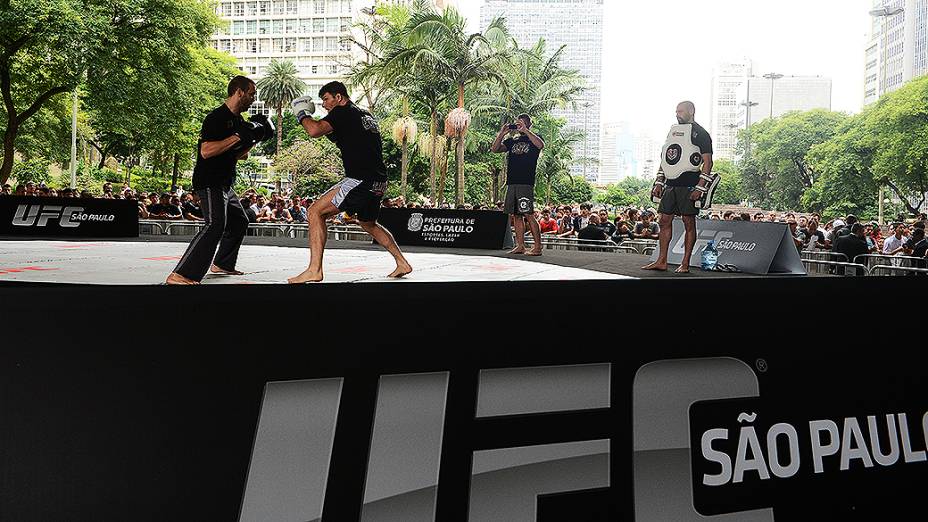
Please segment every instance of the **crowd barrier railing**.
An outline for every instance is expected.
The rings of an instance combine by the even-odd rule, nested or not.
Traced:
[[[863,277],[869,275],[869,271],[866,266],[859,264],[831,261],[824,261],[809,259],[801,259],[806,270],[809,275],[832,275],[848,277]]]
[[[637,253],[637,251],[632,252],[633,249],[623,248],[610,240],[587,240],[570,237],[566,238],[542,235],[541,240],[541,244],[544,249],[553,250],[584,251],[607,252],[622,252]],[[534,245],[534,241],[530,236],[525,239],[527,245]]]
[[[192,236],[199,232],[204,226],[204,222],[200,221],[162,220],[140,220],[139,227],[140,235]],[[273,237],[308,238],[308,224],[251,223],[248,228],[247,235],[253,237]],[[371,239],[370,235],[357,225],[331,224],[328,227],[328,238],[335,240],[346,240],[367,241]]]
[[[870,269],[870,275],[877,276],[903,276],[924,275],[928,275],[928,269],[924,268],[901,267],[897,266],[881,265],[876,265]]]
[[[893,256],[877,254],[867,254],[854,257],[854,263],[866,265],[871,272],[875,267],[882,266],[887,266],[907,268],[926,268],[925,259],[923,258],[907,256]]]
[[[842,253],[819,251],[801,251],[800,254],[801,259],[806,260],[827,261],[849,263],[850,261],[846,255]]]
[[[650,255],[659,245],[659,240],[643,239],[632,239],[630,240],[625,240],[620,243],[621,245],[634,247],[639,254]],[[649,248],[651,252],[648,252]]]

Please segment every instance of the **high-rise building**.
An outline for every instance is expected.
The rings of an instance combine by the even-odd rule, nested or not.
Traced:
[[[744,128],[745,115],[741,104],[745,100],[747,85],[752,73],[752,62],[748,59],[736,62],[720,63],[714,68],[711,91],[710,124],[708,129],[713,139],[713,148],[716,157],[724,159],[734,159],[737,141],[737,133],[740,128]],[[697,121],[702,110],[697,106]]]
[[[751,103],[757,103],[751,110],[750,125],[771,117],[778,117],[788,112],[795,111],[805,111],[815,109],[831,109],[832,97],[832,79],[818,76],[769,76],[755,76],[748,79],[749,97]],[[745,122],[745,107],[741,105],[741,122]]]
[[[634,154],[636,166],[635,175],[641,177],[648,179],[655,178],[660,164],[661,156],[662,144],[648,136],[639,134],[635,138],[635,150]]]
[[[832,97],[832,79],[817,76],[753,75],[751,60],[741,62],[723,63],[716,67],[712,82],[712,99],[709,131],[713,139],[714,156],[718,159],[736,160],[737,135],[739,131],[764,119],[781,116],[787,112],[817,109],[831,109]],[[699,110],[697,106],[697,121],[699,121]]]
[[[222,0],[216,4],[216,13],[228,23],[210,38],[215,49],[229,53],[238,59],[239,67],[251,78],[257,80],[265,75],[268,64],[274,59],[291,61],[296,65],[299,78],[308,84],[308,94],[315,96],[321,86],[330,81],[341,79],[353,60],[352,45],[348,39],[351,35],[353,20],[362,4],[359,0]],[[253,113],[273,111],[260,101],[261,92],[252,109]]]
[[[485,0],[480,10],[480,26],[484,30],[495,17],[505,17],[512,36],[520,47],[531,47],[542,37],[546,42],[549,53],[565,44],[566,48],[561,63],[562,67],[579,71],[586,81],[587,88],[575,111],[571,108],[555,110],[556,115],[566,118],[568,128],[584,132],[586,139],[574,147],[575,164],[570,168],[573,175],[585,175],[588,180],[595,182],[599,177],[599,167],[588,159],[600,160],[603,4],[603,0]]]
[[[629,176],[634,175],[636,166],[635,147],[635,138],[631,131],[630,126],[627,122],[608,122],[603,124],[603,130],[601,146],[601,158],[599,168],[599,176],[598,183],[604,185],[616,183]]]
[[[894,91],[912,79],[928,74],[928,0],[873,0],[873,8],[904,9],[895,15],[872,17],[870,35],[865,50],[865,68],[864,105],[875,102],[882,94]]]

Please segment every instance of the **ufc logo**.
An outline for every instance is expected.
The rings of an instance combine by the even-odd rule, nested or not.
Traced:
[[[74,222],[70,219],[74,213],[84,213],[84,207],[71,206],[65,207],[58,205],[35,205],[21,204],[17,208],[12,221],[13,226],[22,226],[26,227],[33,226],[43,227],[47,226],[50,220],[57,220],[60,227],[67,228],[74,228],[80,226],[80,222]]]
[[[700,230],[693,251],[697,253],[702,252],[708,244],[708,242],[714,240],[717,246],[722,240],[730,238],[734,236],[733,232],[726,231]],[[672,249],[673,253],[681,255],[685,253],[685,234],[683,234]]]
[[[287,520],[313,522],[321,520],[345,379],[335,378],[267,383],[260,413],[239,521]],[[365,470],[363,498],[359,498],[361,521],[435,522],[442,457],[450,372],[381,375],[376,387],[376,404],[372,426],[350,426],[369,433],[369,453]],[[535,522],[538,495],[609,487],[610,440],[600,439],[515,447],[468,450],[471,464],[468,516],[470,522],[497,520],[512,522]],[[471,404],[474,419],[509,419],[544,413],[562,413],[583,410],[609,410],[611,366],[607,364],[480,370],[475,404]]]

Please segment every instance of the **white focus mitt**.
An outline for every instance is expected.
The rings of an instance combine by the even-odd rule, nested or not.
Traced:
[[[291,109],[297,120],[300,124],[304,118],[311,117],[315,111],[315,105],[310,96],[305,96],[294,99],[291,103]]]

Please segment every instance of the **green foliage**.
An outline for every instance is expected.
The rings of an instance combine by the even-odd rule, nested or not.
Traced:
[[[751,126],[750,130],[740,132],[743,152],[745,140],[750,140],[750,155],[745,158],[742,171],[744,196],[755,204],[768,208],[787,209],[798,209],[803,192],[813,186],[814,171],[805,159],[811,148],[834,137],[840,127],[849,118],[845,114],[818,109],[804,112],[792,112],[778,118],[764,120]]]
[[[552,194],[551,199],[553,204],[581,203],[593,201],[594,193],[593,187],[588,181],[581,177],[577,176],[564,176],[554,180],[551,187]]]
[[[157,2],[134,0],[115,0],[105,4],[86,0],[20,0],[0,8],[0,75],[10,80],[2,82],[4,147],[0,181],[6,180],[10,175],[17,138],[23,125],[54,97],[71,91],[83,81],[85,103],[97,114],[113,114],[122,124],[97,128],[120,136],[123,147],[138,154],[150,140],[166,145],[179,142],[173,131],[183,127],[164,123],[182,121],[177,115],[190,109],[181,95],[188,85],[196,85],[195,76],[187,76],[197,61],[196,52],[205,48],[208,36],[214,31],[217,21],[211,4],[197,0],[168,0]]]
[[[742,178],[741,173],[733,162],[726,160],[718,160],[714,162],[713,172],[722,177],[716,190],[713,201],[719,204],[734,205],[741,204],[745,198],[742,186]]]
[[[51,180],[51,175],[49,171],[50,162],[46,159],[39,157],[38,157],[15,163],[13,168],[12,175],[17,184],[24,184],[31,181],[36,184],[44,183],[48,184]]]
[[[282,176],[292,176],[294,187],[299,195],[319,196],[344,176],[344,170],[340,154],[336,146],[327,139],[298,141],[280,153],[273,169]]]
[[[596,201],[608,205],[608,206],[618,208],[625,207],[637,204],[638,200],[636,196],[630,194],[621,186],[617,184],[614,184],[609,186],[605,192],[597,195]]]

